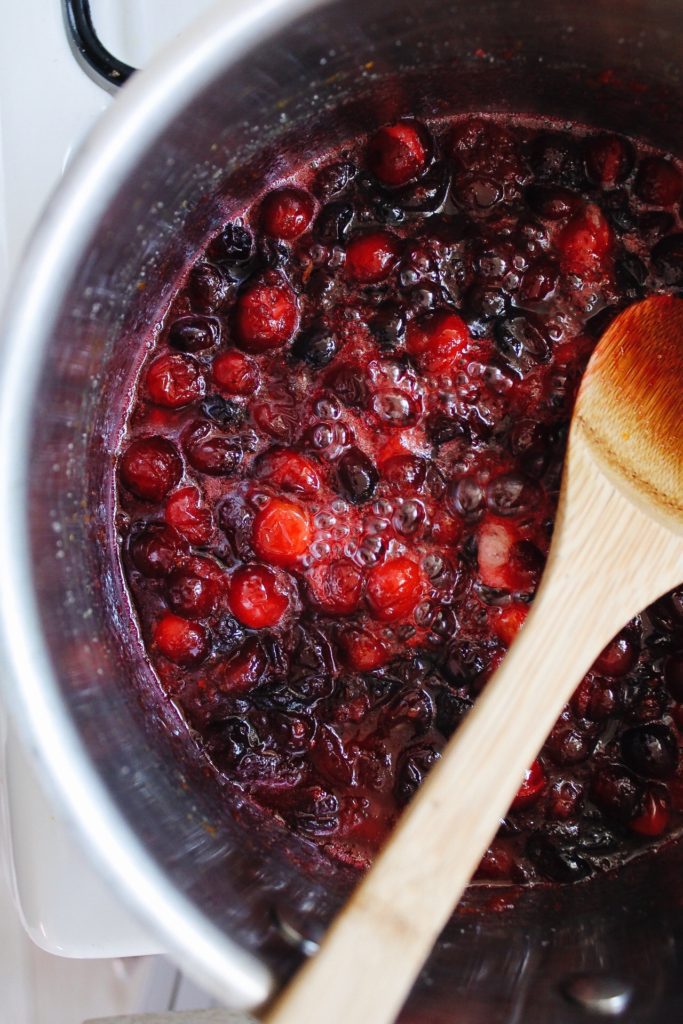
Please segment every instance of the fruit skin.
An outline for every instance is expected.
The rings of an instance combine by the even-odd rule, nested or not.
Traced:
[[[228,595],[228,602],[233,615],[244,625],[252,629],[273,628],[279,624],[286,614],[290,606],[290,600],[288,590],[282,578],[267,566],[252,564],[247,564],[237,569],[231,576]]]
[[[420,600],[423,583],[423,577],[419,566],[405,555],[394,559],[374,567],[369,574],[367,589],[368,602],[373,616],[383,622],[390,622],[409,617]]]
[[[440,312],[426,317],[419,321],[412,321],[408,326],[406,342],[407,351],[425,371],[432,373],[444,373],[452,370],[458,358],[471,340],[467,325],[458,315],[448,312]]]
[[[188,486],[172,493],[167,499],[165,509],[165,518],[168,524],[179,534],[193,544],[200,545],[206,544],[210,538],[213,531],[213,526],[211,510],[203,503],[198,489],[192,486]]]
[[[180,535],[173,529],[160,523],[149,523],[141,529],[136,529],[130,537],[128,549],[132,562],[139,572],[151,579],[162,579],[169,574],[186,551],[186,545]]]
[[[596,204],[589,203],[573,216],[559,235],[557,242],[563,269],[568,273],[574,273],[581,276],[599,273],[604,270],[608,258],[612,252],[614,243],[613,233],[605,216]]]
[[[179,453],[174,445],[168,440],[160,436],[154,436],[136,440],[130,443],[121,456],[119,473],[121,481],[127,489],[137,497],[145,501],[158,502],[162,501],[181,478],[183,468]]]
[[[545,789],[547,784],[547,778],[542,765],[537,758],[526,771],[524,779],[517,793],[511,806],[515,810],[528,806],[538,800]]]
[[[234,317],[235,331],[238,342],[246,351],[258,353],[281,347],[294,335],[298,322],[298,310],[296,297],[290,285],[279,274],[269,274],[265,279],[253,281],[240,293],[237,300]]]
[[[212,370],[213,381],[219,390],[230,395],[246,396],[254,393],[258,389],[260,376],[258,366],[255,361],[243,353],[233,349],[217,355],[213,363]]]
[[[347,559],[339,559],[328,565],[317,566],[307,577],[311,599],[325,614],[336,615],[348,615],[356,610],[361,599],[365,582],[363,574],[360,569]]]
[[[369,672],[381,668],[389,659],[389,651],[386,645],[382,640],[369,630],[350,630],[341,634],[340,641],[345,657],[346,663],[353,669],[360,672]]]
[[[205,394],[205,382],[199,363],[190,356],[179,353],[168,353],[159,357],[150,364],[145,380],[145,386],[150,400],[159,406],[176,409],[192,403]]]
[[[367,455],[356,447],[352,447],[343,455],[339,461],[337,472],[341,493],[351,501],[358,504],[368,501],[374,493],[379,481],[379,475],[376,468]]]
[[[206,630],[200,625],[172,613],[167,613],[156,624],[153,631],[153,644],[165,658],[183,667],[193,667],[202,661],[208,652],[208,636]]]
[[[321,488],[321,473],[315,462],[305,455],[292,449],[274,449],[265,453],[258,462],[257,471],[258,476],[277,488],[293,493],[308,496],[314,496]]]
[[[428,162],[430,145],[426,130],[418,122],[403,120],[380,128],[371,139],[368,145],[366,154],[367,164],[370,170],[381,183],[390,187],[405,185],[424,170]]]
[[[360,284],[376,284],[386,279],[391,273],[399,259],[399,239],[388,232],[376,231],[357,236],[350,241],[346,250],[346,261],[344,271],[346,277]]]
[[[274,238],[290,241],[300,236],[308,227],[313,216],[314,204],[312,197],[301,189],[286,187],[281,189],[270,192],[263,201],[261,209],[261,221],[264,232]]]
[[[297,563],[300,557],[308,551],[312,536],[311,526],[308,512],[301,506],[285,499],[273,498],[256,516],[253,524],[252,541],[255,552],[259,559],[270,564],[285,567],[289,567]]]

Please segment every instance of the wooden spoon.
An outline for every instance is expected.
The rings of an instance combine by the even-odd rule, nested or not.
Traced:
[[[328,931],[317,954],[307,962],[263,1018],[268,1024],[387,1024],[394,1020],[420,969],[513,800],[528,765],[533,761],[569,697],[600,651],[632,616],[683,579],[683,300],[656,295],[623,311],[608,329],[593,354],[580,389],[572,421],[555,531],[545,573],[528,619],[510,651],[401,818],[389,842]]]

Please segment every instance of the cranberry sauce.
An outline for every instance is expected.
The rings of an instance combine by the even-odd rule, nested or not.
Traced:
[[[652,292],[683,290],[682,173],[677,162],[613,135],[560,130],[528,121],[467,117],[429,126],[405,118],[276,188],[229,222],[192,266],[143,366],[118,465],[122,559],[150,660],[216,770],[292,829],[347,863],[366,866],[521,628],[540,577],[551,537],[568,422],[578,384],[597,337],[621,307]],[[479,870],[482,880],[574,881],[610,867],[680,830],[683,808],[679,726],[683,729],[683,588],[635,619],[603,652],[577,690],[535,761]]]

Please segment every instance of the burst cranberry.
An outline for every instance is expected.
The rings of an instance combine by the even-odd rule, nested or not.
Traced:
[[[216,318],[195,316],[197,317],[186,317],[176,320],[169,329],[168,340],[170,346],[180,351],[193,353],[204,351],[217,345],[220,339],[220,323]]]
[[[206,421],[197,421],[183,434],[183,443],[188,460],[194,469],[210,476],[230,477],[238,474],[243,458],[243,451],[238,440],[218,432]]]
[[[356,610],[362,595],[364,584],[363,572],[349,560],[343,559],[330,564],[315,567],[309,574],[307,578],[314,602],[327,614],[347,615]]]
[[[151,523],[136,531],[130,539],[129,548],[131,559],[136,568],[144,575],[150,578],[163,578],[171,571],[183,553],[186,547],[181,537],[175,531],[160,523]]]
[[[596,660],[593,667],[595,671],[612,677],[620,677],[631,671],[638,659],[639,651],[633,635],[623,631],[608,644]]]
[[[404,185],[423,171],[427,163],[429,154],[429,144],[426,132],[422,125],[405,119],[383,127],[377,131],[368,144],[367,153],[367,163],[370,170],[382,184],[392,187]]]
[[[652,157],[644,159],[639,168],[635,184],[635,192],[641,200],[649,205],[662,206],[672,206],[676,204],[683,194],[683,176],[677,167],[671,161],[656,157]]]
[[[614,244],[613,233],[606,218],[598,206],[594,204],[587,204],[584,209],[573,216],[559,235],[557,242],[563,269],[567,272],[582,275],[604,272],[607,259],[611,254]]]
[[[238,341],[244,349],[257,353],[280,347],[294,335],[298,321],[298,312],[296,296],[285,280],[277,275],[269,275],[267,279],[253,282],[239,295],[235,309],[235,328]]]
[[[312,537],[311,525],[308,513],[302,506],[283,499],[273,498],[257,515],[254,520],[252,540],[254,549],[259,558],[271,564],[285,567],[293,565],[308,551]]]
[[[427,470],[427,461],[420,457],[406,454],[391,456],[381,463],[381,474],[388,484],[403,491],[416,491],[420,489],[425,481]]]
[[[479,572],[482,582],[489,587],[522,591],[527,591],[536,584],[543,566],[542,555],[533,543],[519,538],[518,530],[510,523],[502,519],[492,517],[480,525],[478,533],[478,560]]]
[[[121,458],[120,467],[120,476],[123,484],[129,491],[142,500],[157,502],[161,502],[178,482],[182,474],[182,463],[177,450],[171,442],[162,437],[156,436],[137,440],[128,445]]]
[[[419,321],[411,321],[408,327],[406,346],[408,352],[425,371],[432,373],[445,373],[453,370],[457,360],[471,340],[467,326],[461,318],[454,313],[440,312],[426,317]]]
[[[602,134],[587,138],[583,144],[584,159],[587,173],[590,179],[604,188],[612,188],[625,180],[634,165],[635,157],[632,145],[627,140],[615,135]]]
[[[630,829],[640,835],[654,837],[661,835],[667,829],[671,816],[671,802],[667,791],[662,788],[652,788],[647,790],[639,814],[628,823]]]
[[[524,623],[529,611],[529,605],[517,603],[501,608],[498,615],[493,621],[493,626],[496,633],[506,646],[510,646]]]
[[[358,504],[368,501],[372,496],[378,484],[379,476],[375,466],[365,453],[355,447],[351,447],[341,458],[338,465],[338,477],[341,493],[351,501]]]
[[[537,801],[546,788],[547,782],[546,774],[540,761],[537,758],[526,771],[523,781],[516,795],[512,804],[512,809],[515,810],[526,807]]]
[[[191,543],[198,545],[206,544],[210,538],[213,531],[213,526],[211,510],[203,503],[199,490],[193,486],[188,486],[180,489],[169,496],[166,502],[165,511],[166,522]]]
[[[242,624],[252,629],[272,628],[278,625],[289,609],[290,601],[288,590],[280,576],[265,566],[251,564],[243,566],[235,571],[231,576],[228,598],[231,611]]]
[[[178,353],[168,353],[157,358],[149,367],[145,380],[145,386],[150,400],[160,406],[171,408],[179,408],[192,402],[203,396],[205,389],[205,382],[199,365],[192,357]]]
[[[166,594],[170,608],[179,615],[192,619],[208,618],[216,608],[225,588],[224,574],[217,564],[208,559],[195,557],[169,575],[166,586]]]
[[[388,232],[378,231],[357,236],[348,244],[346,252],[345,274],[350,279],[361,284],[374,284],[385,280],[393,270],[399,258],[399,240]]]
[[[367,592],[369,605],[374,616],[382,621],[388,622],[410,617],[420,599],[423,586],[423,577],[418,565],[409,558],[401,556],[374,567],[369,574]]]
[[[315,495],[321,487],[321,480],[319,468],[310,458],[303,454],[290,449],[270,450],[259,462],[257,474],[272,485],[280,489],[299,494],[309,496]]]
[[[389,660],[389,652],[385,643],[374,634],[366,630],[351,630],[341,635],[340,640],[347,664],[353,669],[360,672],[370,672],[382,667]]]
[[[230,350],[216,356],[212,368],[212,375],[214,383],[221,392],[231,395],[246,396],[253,394],[258,389],[260,376],[258,367],[255,361],[246,355],[236,350]]]
[[[242,696],[256,687],[262,680],[267,664],[267,659],[263,648],[257,639],[252,637],[245,642],[241,648],[219,666],[217,673],[218,688],[223,692],[232,695]]]
[[[153,632],[153,641],[155,646],[164,657],[173,662],[184,667],[192,667],[204,659],[208,651],[208,634],[202,626],[172,613],[167,613],[157,622]]]
[[[264,200],[261,209],[261,222],[264,232],[274,238],[290,241],[301,235],[308,227],[312,219],[314,206],[312,197],[307,193],[299,189],[288,187],[270,192]]]

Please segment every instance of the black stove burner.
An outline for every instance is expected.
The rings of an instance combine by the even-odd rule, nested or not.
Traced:
[[[136,69],[119,60],[108,51],[101,42],[94,27],[90,7],[90,0],[64,0],[64,8],[67,27],[75,54],[84,68],[99,84],[112,91],[124,84]]]

